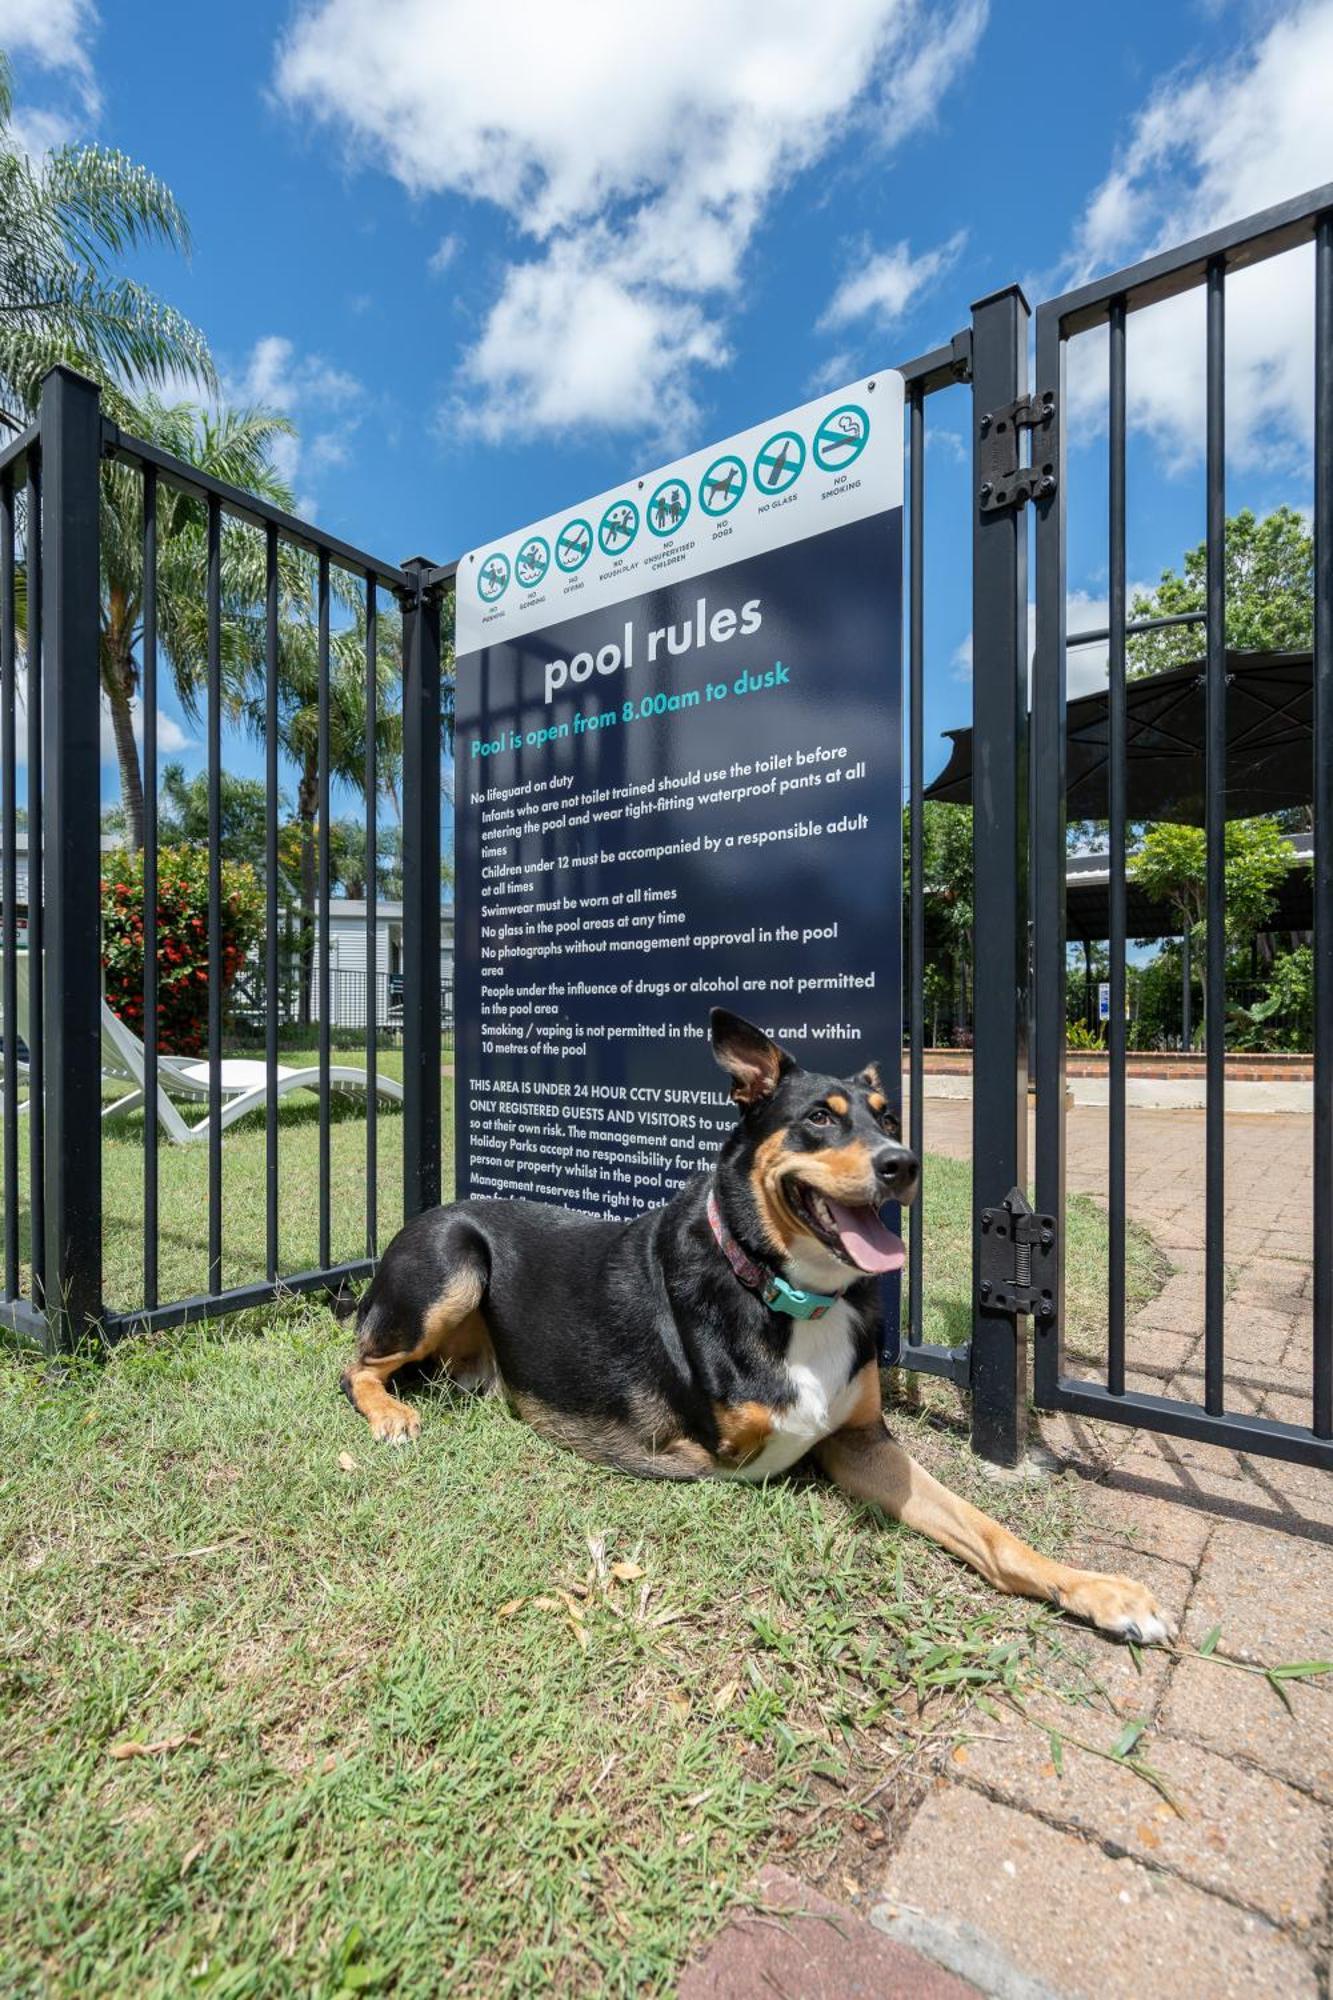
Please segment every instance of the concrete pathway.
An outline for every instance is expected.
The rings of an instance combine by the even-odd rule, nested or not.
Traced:
[[[1141,1675],[1128,1652],[1070,1625],[1061,1640],[1092,1667],[1107,1696],[1100,1711],[1041,1696],[1028,1710],[1040,1728],[1001,1712],[963,1733],[874,1884],[841,1910],[840,1955],[816,1978],[793,1959],[764,1958],[793,1925],[748,1933],[732,1924],[680,1986],[689,2000],[767,1993],[933,1993],[941,1970],[973,1990],[1023,2000],[1053,1995],[1149,2000],[1240,1995],[1328,1996],[1333,1969],[1333,1681],[1286,1685],[1290,1711],[1255,1666],[1333,1657],[1333,1476],[1133,1429],[1045,1417],[1040,1431],[1082,1487],[1084,1534],[1071,1559],[1143,1576],[1180,1621],[1187,1649],[1216,1638],[1214,1656],[1144,1654]],[[1227,1376],[1233,1405],[1308,1424],[1311,1342],[1311,1126],[1308,1117],[1279,1113],[1227,1120]],[[1129,1207],[1170,1257],[1172,1276],[1127,1334],[1130,1385],[1202,1399],[1203,1114],[1195,1111],[1132,1110],[1128,1119]],[[1069,1186],[1105,1194],[1106,1112],[1076,1105],[1069,1116]],[[1067,1745],[1057,1772],[1047,1732],[1052,1727],[1106,1749],[1129,1720],[1145,1725],[1135,1752],[1164,1777],[1180,1812],[1125,1767]],[[927,1150],[968,1155],[970,1104],[931,1100],[926,1111]],[[873,1934],[910,1953],[880,1971],[863,1939]],[[813,1915],[794,1927],[808,1944]]]

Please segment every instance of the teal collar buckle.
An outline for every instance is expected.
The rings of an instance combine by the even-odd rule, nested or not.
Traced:
[[[838,1300],[839,1295],[825,1295],[791,1286],[780,1276],[751,1259],[729,1233],[721,1219],[714,1190],[710,1188],[707,1201],[708,1219],[716,1241],[739,1281],[757,1294],[770,1309],[800,1320],[810,1320],[822,1318]]]

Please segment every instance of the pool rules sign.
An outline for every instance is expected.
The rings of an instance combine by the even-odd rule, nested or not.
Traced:
[[[708,1008],[721,1003],[759,1023],[805,1063],[844,1073],[878,1057],[892,1088],[901,1044],[901,811],[900,752],[902,379],[878,375],[598,496],[464,557],[457,576],[456,887],[457,1186],[460,1196],[521,1196],[622,1218],[659,1203],[714,1157],[735,1116],[707,1042]]]

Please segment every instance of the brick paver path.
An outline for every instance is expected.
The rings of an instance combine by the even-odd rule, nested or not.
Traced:
[[[859,1900],[858,1917],[985,1992],[1032,2000],[1044,1995],[1176,2000],[1235,1995],[1328,1996],[1333,1935],[1333,1682],[1289,1685],[1290,1714],[1264,1678],[1206,1658],[1145,1653],[1140,1674],[1128,1652],[1069,1625],[1061,1638],[1090,1662],[1118,1715],[1147,1725],[1137,1750],[1167,1780],[1183,1811],[1179,1815],[1139,1778],[1108,1760],[1067,1747],[1058,1774],[1046,1735],[1015,1718],[980,1717],[896,1845],[878,1894]],[[1039,1429],[1084,1487],[1086,1530],[1071,1559],[1143,1576],[1197,1647],[1220,1625],[1216,1655],[1250,1665],[1333,1657],[1333,1476],[1126,1428],[1046,1417]],[[1310,1422],[1311,1122],[1303,1116],[1280,1114],[1228,1120],[1226,1229],[1228,1393],[1234,1407]],[[1130,1385],[1201,1401],[1204,1171],[1203,1113],[1133,1110],[1128,1121],[1129,1213],[1151,1230],[1173,1265],[1165,1288],[1127,1332]],[[1076,1106],[1069,1111],[1069,1186],[1101,1196],[1106,1184],[1106,1111]],[[971,1104],[930,1100],[926,1150],[968,1156]],[[1120,1726],[1115,1715],[1049,1701],[1036,1718],[1108,1749]],[[689,1990],[720,1996],[762,1990],[752,1955],[732,1985],[721,1957],[716,1981]],[[847,1981],[818,1988],[830,1997],[859,1990]],[[766,1990],[800,1991],[781,1977]]]

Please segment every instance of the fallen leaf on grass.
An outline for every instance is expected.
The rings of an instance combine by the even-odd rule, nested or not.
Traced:
[[[589,1636],[584,1626],[570,1618],[569,1625],[582,1650],[586,1653],[589,1648]]]
[[[619,1581],[636,1581],[643,1577],[645,1572],[642,1566],[632,1561],[617,1561],[611,1565],[611,1575]]]
[[[339,1452],[338,1459],[339,1467],[345,1472],[350,1473],[359,1469],[358,1462],[351,1454],[344,1450]]]
[[[205,1851],[208,1845],[207,1841],[199,1841],[183,1858],[180,1865],[179,1875],[182,1880],[193,1865]]]
[[[119,1760],[170,1753],[187,1746],[197,1746],[201,1740],[196,1734],[183,1734],[161,1739],[147,1744],[129,1738],[109,1747],[108,1753],[111,1758]]]
[[[567,1591],[563,1589],[557,1589],[555,1594],[561,1600],[570,1616],[577,1621],[582,1621],[586,1615],[584,1607]]]
[[[713,1707],[715,1712],[722,1713],[733,1703],[739,1691],[739,1682],[733,1679],[724,1683],[716,1692],[713,1698]]]
[[[507,1619],[515,1615],[523,1606],[526,1601],[523,1597],[516,1597],[505,1603],[499,1610],[497,1616],[502,1619]]]

